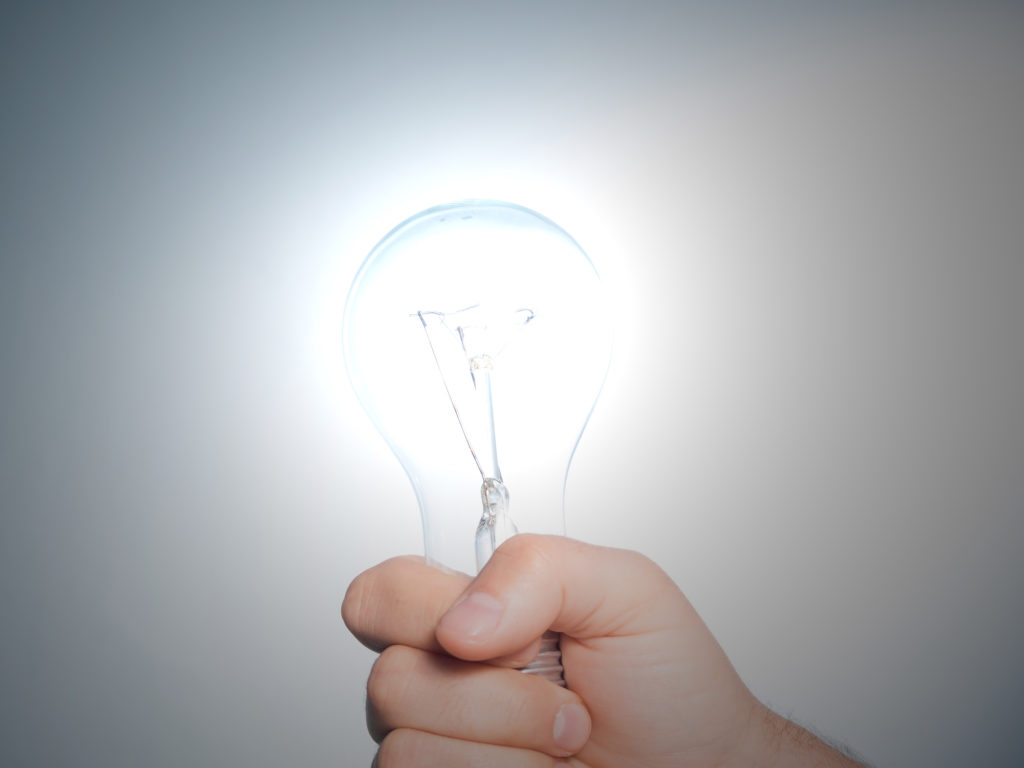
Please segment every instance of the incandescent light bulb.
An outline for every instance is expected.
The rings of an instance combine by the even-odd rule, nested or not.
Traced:
[[[518,532],[564,534],[565,482],[572,457],[604,381],[610,357],[610,308],[604,300],[598,275],[585,253],[563,229],[531,210],[503,202],[469,201],[430,208],[404,221],[383,238],[360,267],[347,298],[344,322],[344,345],[347,370],[361,404],[397,456],[412,483],[419,504],[427,560],[434,565],[475,574],[501,542]],[[548,637],[542,657],[527,669],[560,683],[561,671],[554,637]]]

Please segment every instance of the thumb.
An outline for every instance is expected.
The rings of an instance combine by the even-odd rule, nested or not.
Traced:
[[[435,631],[438,642],[452,655],[471,661],[494,659],[526,649],[549,628],[580,640],[601,637],[634,636],[700,621],[671,579],[649,559],[635,552],[585,544],[565,537],[520,534],[503,543],[473,581],[440,620]]]

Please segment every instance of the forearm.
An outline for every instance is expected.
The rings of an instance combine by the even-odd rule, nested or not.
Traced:
[[[806,729],[761,705],[750,724],[749,735],[743,755],[733,765],[760,768],[865,768],[865,765],[844,754]]]

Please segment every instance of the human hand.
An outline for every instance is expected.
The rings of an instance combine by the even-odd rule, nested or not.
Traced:
[[[699,616],[669,577],[648,559],[634,552],[592,546],[561,537],[519,535],[502,544],[476,579],[428,567],[421,558],[395,558],[363,573],[351,584],[341,609],[346,624],[361,642],[381,653],[368,682],[368,727],[380,746],[376,763],[381,768],[443,766],[618,768],[671,768],[782,763],[828,765],[855,765],[800,728],[770,712],[747,689]],[[566,689],[516,671],[536,655],[542,634],[550,627],[560,632]]]

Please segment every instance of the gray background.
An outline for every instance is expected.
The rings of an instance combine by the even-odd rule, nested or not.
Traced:
[[[469,196],[508,198],[543,211],[577,237],[616,292],[616,361],[570,477],[568,530],[582,540],[639,548],[661,563],[692,598],[757,696],[884,766],[1020,765],[1024,513],[1024,15],[1014,3],[280,3],[41,3],[5,4],[0,27],[0,762],[10,766],[367,765],[374,750],[362,726],[363,683],[373,656],[345,633],[337,609],[349,579],[377,560],[422,546],[411,488],[350,394],[340,359],[339,325],[344,293],[362,258],[393,224],[427,205]]]

